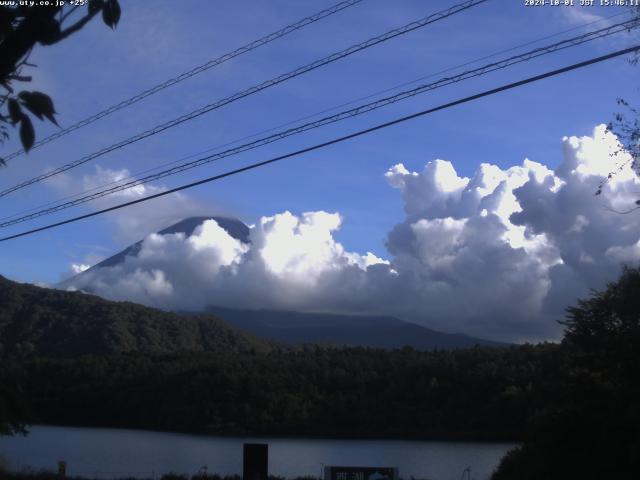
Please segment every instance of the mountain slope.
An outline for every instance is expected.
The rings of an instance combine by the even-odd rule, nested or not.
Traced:
[[[126,352],[171,353],[185,351],[232,351],[241,352],[270,350],[270,344],[242,332],[212,315],[187,316],[146,307],[128,302],[111,302],[89,294],[49,289],[9,281],[0,275],[0,358],[19,358],[32,356],[73,357],[88,354],[104,354]]]
[[[315,343],[355,346],[362,346],[391,349],[409,346],[419,350],[452,349],[472,347],[476,345],[485,346],[506,346],[503,344],[459,334],[449,334],[436,331],[392,317],[384,316],[364,316],[294,312],[284,311],[230,309],[219,307],[211,307],[207,310],[224,319],[235,326],[263,338],[294,344]]]
[[[185,234],[187,237],[192,235],[195,229],[202,224],[205,220],[212,219],[232,237],[245,243],[249,243],[249,227],[239,220],[232,218],[214,216],[192,217],[184,219],[156,233],[162,235],[181,233]],[[124,262],[127,256],[136,256],[140,250],[142,245],[142,240],[141,240],[110,257],[94,265],[84,272],[80,273],[77,277],[100,268],[115,266]],[[67,285],[71,284],[73,279],[69,279],[60,284],[60,288],[66,288]]]

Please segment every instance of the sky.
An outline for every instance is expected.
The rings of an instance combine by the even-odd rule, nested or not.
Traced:
[[[616,278],[623,263],[634,264],[640,257],[640,216],[612,213],[634,203],[640,183],[630,170],[624,170],[598,198],[593,195],[601,179],[625,156],[610,156],[618,141],[601,126],[613,119],[618,96],[638,104],[638,69],[620,58],[429,115],[346,142],[141,205],[0,244],[0,274],[14,280],[51,285],[145,237],[145,256],[91,281],[95,290],[108,298],[129,299],[164,308],[217,305],[392,314],[436,329],[510,341],[558,339],[564,307]],[[308,73],[1,199],[3,217],[166,163],[184,158],[316,113],[526,43],[566,32],[510,53],[522,51],[622,20],[623,7],[527,7],[520,1],[492,0],[469,10]],[[29,62],[36,64],[30,89],[46,91],[54,100],[60,125],[66,126],[121,100],[333,4],[329,1],[181,1],[122,1],[122,20],[114,32],[97,20],[61,44],[35,49]],[[456,3],[452,1],[368,0],[190,79],[11,162],[0,173],[0,186],[5,188],[207,104]],[[639,43],[636,33],[601,40],[412,98],[389,107],[295,137],[84,206],[3,230],[3,234],[16,233],[276,156],[510,82]],[[214,224],[204,224],[192,238],[147,236],[183,218],[196,215],[221,215],[239,218],[252,227],[251,246],[236,241]],[[55,131],[54,125],[36,124],[38,139]],[[1,150],[11,153],[19,146],[15,135]]]

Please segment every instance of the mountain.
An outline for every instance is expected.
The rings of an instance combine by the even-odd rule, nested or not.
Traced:
[[[400,348],[410,346],[418,350],[452,349],[467,348],[475,346],[506,346],[506,344],[476,338],[461,334],[451,334],[435,331],[416,324],[407,322],[388,316],[368,316],[294,312],[286,311],[232,309],[213,306],[207,310],[239,328],[262,338],[293,344],[315,343],[351,346],[361,346],[390,349]]]
[[[207,309],[208,313],[213,313],[236,327],[262,338],[294,344],[314,343],[385,348],[401,348],[408,345],[420,350],[465,348],[477,345],[492,346],[505,345],[460,334],[449,334],[436,331],[392,317],[370,315],[366,316],[305,313],[287,311],[249,310],[214,307]],[[249,243],[249,227],[239,220],[232,218],[209,216],[187,218],[158,232],[160,234],[183,233],[188,236],[207,219],[213,219],[233,237],[245,243]],[[63,289],[72,284],[74,279],[104,267],[112,267],[124,262],[127,256],[136,256],[141,249],[142,240],[99,263],[75,277],[60,284],[59,288]],[[86,291],[91,292],[91,285],[82,287]]]
[[[249,243],[249,227],[238,219],[216,216],[190,217],[172,225],[156,233],[161,235],[183,233],[187,236],[191,236],[195,229],[202,224],[205,220],[212,219],[232,237],[245,243]],[[142,244],[142,240],[117,253],[86,270],[88,272],[99,268],[115,266],[125,261],[126,256],[136,256],[140,250]],[[63,287],[70,282],[67,281],[60,285]]]
[[[87,354],[104,354],[130,352],[161,353],[174,353],[188,351],[215,351],[236,352],[269,351],[273,347],[268,343],[243,332],[212,315],[181,315],[154,309],[128,302],[112,302],[89,294],[44,288],[13,282],[0,276],[0,359],[40,356],[55,357],[75,357]]]

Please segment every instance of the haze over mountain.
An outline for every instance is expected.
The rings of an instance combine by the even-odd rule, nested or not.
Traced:
[[[314,343],[394,349],[408,346],[421,350],[469,348],[477,345],[484,346],[506,346],[507,344],[494,342],[465,335],[443,333],[389,316],[348,315],[317,313],[305,313],[286,311],[233,309],[211,306],[208,311],[222,318],[226,321],[246,331],[263,338],[294,344]]]
[[[465,335],[444,333],[429,329],[414,323],[406,322],[391,316],[369,315],[350,315],[326,313],[305,313],[294,311],[259,309],[239,309],[208,305],[204,310],[218,316],[237,327],[263,338],[294,344],[315,343],[383,348],[401,348],[407,345],[422,350],[464,348],[476,345],[505,345],[497,342],[493,342]],[[190,237],[207,220],[212,220],[233,238],[246,244],[250,242],[250,228],[237,219],[211,216],[187,218],[158,232],[157,235],[181,234]],[[94,292],[92,280],[87,281],[101,269],[121,266],[130,257],[138,257],[144,241],[139,241],[72,278],[62,283],[60,287],[65,288],[80,282],[83,286],[82,290]]]

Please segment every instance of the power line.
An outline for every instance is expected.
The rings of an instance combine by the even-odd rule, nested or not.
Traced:
[[[158,92],[237,57],[274,41],[302,28],[359,3],[364,0],[345,0],[315,14],[304,18],[299,21],[267,35],[223,55],[211,60],[177,76],[169,79],[105,109],[34,143],[32,150],[64,136],[73,131],[77,130],[113,113],[136,103]],[[8,161],[26,152],[20,148],[3,159]]]
[[[218,180],[261,167],[286,159],[298,156],[358,137],[398,124],[439,111],[470,102],[508,90],[585,67],[627,54],[640,51],[640,44],[636,46],[613,52],[609,54],[594,58],[508,84],[470,96],[402,117],[359,131],[299,150],[203,179],[152,195],[72,218],[1,238],[0,242],[2,242],[36,233],[127,207]]]
[[[0,217],[0,221],[11,219],[43,208],[58,204],[64,201],[126,181],[135,179],[141,175],[147,174],[201,155],[262,135],[329,112],[378,96],[438,75],[453,71],[458,69],[502,54],[511,52],[530,45],[599,23],[624,15],[629,15],[625,10],[611,15],[542,37],[477,58],[405,82],[333,106],[259,131],[192,154],[131,174],[125,178],[105,183],[73,194],[67,195],[56,200],[18,211],[6,216]]]
[[[438,88],[453,84],[512,66],[545,55],[621,32],[637,26],[637,21],[631,20],[624,22],[535,49],[467,71],[451,77],[444,77],[437,81],[356,107],[345,111],[294,127],[230,149],[210,155],[137,179],[63,203],[12,219],[0,222],[0,228],[4,228],[57,212],[131,188],[141,185],[197,167],[208,163],[235,155],[323,126],[357,116]]]
[[[79,197],[90,192],[96,191],[124,181],[133,180],[140,176],[184,161],[252,138],[289,126],[301,121],[307,120],[332,111],[369,99],[430,78],[465,67],[496,56],[518,50],[524,47],[536,44],[548,39],[557,37],[573,31],[582,29],[595,24],[604,22],[623,15],[627,16],[629,12],[623,11],[608,16],[548,35],[471,60],[404,82],[328,108],[259,131],[200,151],[129,175],[125,178],[105,183],[73,194],[67,195],[56,200],[18,211],[12,214],[0,217],[0,221],[8,220],[47,207],[58,204],[64,201]]]
[[[135,179],[139,176],[173,165],[209,152],[217,150],[279,129],[338,109],[365,100],[375,97],[441,74],[453,71],[466,66],[506,53],[518,50],[524,47],[577,30],[624,15],[628,15],[627,11],[623,11],[589,22],[507,48],[442,70],[407,81],[349,101],[286,122],[231,141],[226,142],[186,156],[131,174],[125,178],[113,181],[62,197],[56,200],[25,209],[0,218],[0,221],[8,220],[43,208],[58,204],[63,201],[79,197],[90,192],[99,190],[124,181]]]
[[[546,46],[471,70],[462,73],[453,77],[447,77],[435,82],[379,100],[312,122],[221,152],[211,155],[138,179],[89,195],[39,211],[0,223],[0,228],[3,228],[82,204],[108,195],[188,170],[217,160],[248,151],[284,138],[368,112],[382,107],[414,96],[418,94],[511,66],[544,55],[623,31],[637,25],[634,21],[628,21]]]
[[[86,163],[105,154],[124,147],[195,118],[233,102],[251,95],[346,57],[358,52],[430,24],[449,17],[480,4],[487,2],[489,0],[468,0],[464,2],[387,32],[318,60],[213,103],[205,106],[141,133],[50,171],[30,179],[0,192],[1,197]]]

